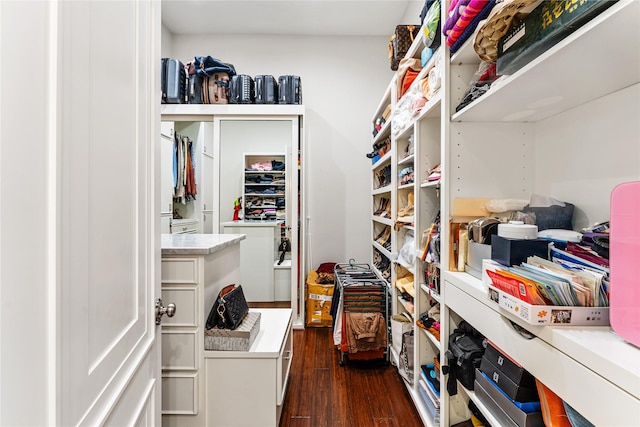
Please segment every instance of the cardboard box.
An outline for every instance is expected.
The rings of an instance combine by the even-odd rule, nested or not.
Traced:
[[[492,286],[491,280],[486,272],[488,270],[494,271],[503,267],[503,266],[491,260],[483,260],[483,267],[482,284],[487,287],[488,298],[495,303],[502,309],[514,315],[529,324],[539,326],[543,325],[564,326],[609,326],[610,307],[605,307],[557,306],[537,305],[531,305]]]
[[[520,24],[512,28],[498,43],[498,56],[496,66],[497,75],[508,75],[514,73],[562,40],[597,15],[615,3],[614,1],[598,0],[592,0],[568,2],[563,0],[548,0],[543,2],[527,15]]]
[[[331,327],[333,323],[333,319],[330,312],[334,288],[334,284],[322,284],[314,283],[318,276],[316,270],[311,270],[307,279],[306,317],[306,326],[315,327]]]
[[[497,303],[501,308],[525,321],[527,323],[533,325],[576,326],[610,326],[609,315],[610,311],[609,307],[554,306],[532,305],[527,303],[500,290],[489,285],[488,290],[489,299]]]
[[[228,351],[248,351],[258,335],[260,328],[260,323],[261,313],[250,311],[240,325],[235,330],[214,328],[210,329],[205,329],[205,342],[204,344],[205,350]]]
[[[490,380],[483,376],[479,370],[476,370],[476,377],[474,390],[477,397],[491,412],[494,417],[499,420],[502,426],[531,427],[544,427],[542,415],[539,411],[527,413],[521,409],[500,392]]]
[[[549,241],[538,239],[517,239],[507,238],[496,235],[493,235],[491,243],[491,259],[501,264],[508,266],[519,265],[523,262],[530,256],[536,255],[545,259],[549,259],[548,251]]]
[[[484,372],[494,383],[512,399],[519,402],[528,402],[539,401],[538,393],[535,384],[535,380],[533,376],[527,372],[521,377],[519,382],[516,382],[496,366],[487,358],[483,356],[480,367],[480,371]]]

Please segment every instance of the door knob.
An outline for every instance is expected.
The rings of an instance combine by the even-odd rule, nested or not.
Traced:
[[[160,325],[162,317],[165,313],[169,317],[173,317],[176,311],[176,307],[174,303],[170,303],[165,307],[161,298],[158,298],[156,301],[155,312],[156,310],[156,325]]]

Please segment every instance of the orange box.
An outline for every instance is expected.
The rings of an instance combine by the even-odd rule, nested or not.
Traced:
[[[307,278],[306,307],[306,326],[313,327],[331,327],[333,323],[333,319],[330,313],[332,298],[335,284],[320,284],[316,283],[318,276],[316,270],[311,270]]]

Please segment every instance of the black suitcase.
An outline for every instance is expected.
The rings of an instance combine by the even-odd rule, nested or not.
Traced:
[[[255,78],[255,104],[278,104],[278,84],[274,76],[270,75],[256,75]]]
[[[161,102],[167,104],[182,104],[187,102],[186,95],[186,90],[187,80],[184,66],[179,60],[170,58],[162,58],[161,84],[162,98]]]
[[[301,80],[299,76],[291,75],[283,75],[278,77],[279,94],[278,98],[279,100],[278,104],[302,104],[302,93]]]
[[[255,96],[255,87],[253,78],[248,75],[239,74],[232,77],[229,84],[229,103],[234,104],[250,104],[254,102]]]
[[[187,100],[188,104],[202,104],[203,102],[202,94],[203,76],[196,74],[188,75]]]

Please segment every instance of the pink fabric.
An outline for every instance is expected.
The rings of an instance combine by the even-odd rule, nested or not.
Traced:
[[[453,28],[460,17],[464,9],[471,0],[453,0],[450,6],[447,14],[447,18],[442,27],[442,33],[444,36],[448,36]]]
[[[453,45],[460,37],[466,28],[489,2],[488,0],[470,0],[464,9],[460,11],[460,15],[458,19],[447,36],[446,44],[449,46]]]

